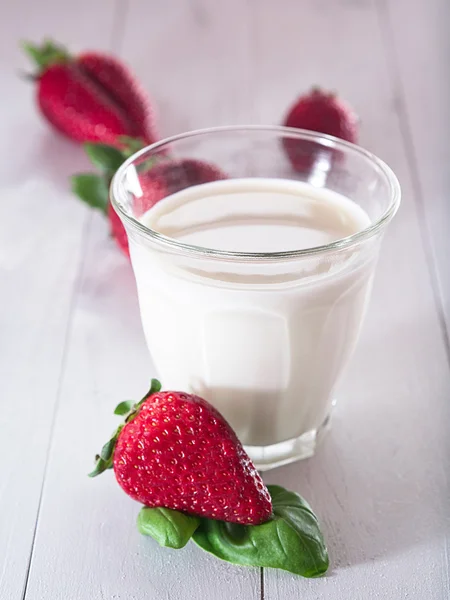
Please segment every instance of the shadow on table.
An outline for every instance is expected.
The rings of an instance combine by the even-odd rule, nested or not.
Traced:
[[[320,519],[329,549],[331,565],[330,574],[336,569],[379,560],[404,552],[413,546],[429,544],[432,540],[445,535],[450,529],[449,491],[445,471],[449,461],[448,444],[444,437],[444,423],[427,442],[416,445],[409,423],[409,435],[402,439],[401,430],[391,426],[391,438],[384,430],[381,442],[374,432],[377,426],[373,422],[371,434],[359,431],[352,437],[342,423],[336,423],[316,455],[308,460],[276,469],[265,474],[266,483],[276,483],[295,490],[305,496]],[[423,431],[419,439],[423,442]]]

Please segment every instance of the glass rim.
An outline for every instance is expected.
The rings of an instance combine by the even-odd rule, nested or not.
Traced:
[[[114,175],[110,187],[110,199],[113,208],[122,220],[140,233],[149,238],[159,246],[193,256],[242,261],[274,261],[312,256],[319,254],[348,249],[369,239],[382,230],[391,220],[400,206],[401,190],[399,182],[393,171],[385,162],[369,151],[359,146],[336,137],[318,132],[282,126],[246,125],[213,127],[195,130],[171,136],[147,146],[130,156],[119,168]],[[142,157],[162,147],[184,139],[210,134],[234,132],[266,132],[303,140],[318,141],[331,148],[341,148],[358,154],[377,167],[384,177],[388,185],[389,205],[379,218],[364,229],[353,234],[326,244],[295,250],[271,252],[243,252],[222,250],[185,243],[160,233],[144,225],[126,210],[122,201],[124,191],[123,182],[128,168]]]

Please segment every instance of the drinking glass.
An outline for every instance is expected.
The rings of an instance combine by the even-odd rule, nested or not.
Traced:
[[[231,424],[258,469],[264,470],[312,455],[327,425],[334,401],[336,388],[354,350],[367,305],[382,235],[400,205],[400,186],[390,167],[371,153],[350,143],[319,133],[281,127],[248,126],[215,128],[178,135],[154,144],[134,154],[118,169],[111,186],[111,201],[126,230],[138,292],[142,324],[150,353],[164,388],[194,393],[211,402]],[[365,225],[352,234],[310,247],[286,242],[286,247],[279,247],[280,238],[270,234],[274,226],[292,227],[330,199],[343,198],[366,218]],[[265,227],[267,246],[258,251],[245,247],[246,227]],[[216,233],[232,221],[244,244],[242,248]],[[193,230],[210,232],[208,245],[196,245],[180,234]],[[245,202],[245,209],[227,200],[230,189],[243,194],[251,192],[252,203]],[[155,213],[164,226],[161,230],[149,225],[148,216]],[[302,200],[306,194],[312,198],[306,206]]]

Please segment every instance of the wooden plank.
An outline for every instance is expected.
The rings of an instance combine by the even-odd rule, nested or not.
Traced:
[[[266,479],[302,491],[323,518],[333,562],[331,577],[307,582],[284,573],[266,572],[264,598],[352,599],[402,598],[442,600],[448,597],[446,546],[448,453],[444,452],[448,435],[449,377],[420,235],[412,184],[399,125],[395,92],[387,71],[380,27],[372,2],[319,0],[306,5],[284,0],[276,7],[267,1],[251,4],[251,15],[232,1],[227,6],[174,2],[167,9],[162,4],[132,3],[125,39],[125,57],[135,66],[161,106],[161,129],[164,134],[214,124],[251,121],[275,122],[296,93],[316,81],[335,88],[351,100],[363,118],[363,144],[383,156],[400,175],[406,197],[403,207],[386,240],[372,305],[357,355],[343,388],[333,430],[316,458],[272,472]],[[118,400],[140,392],[152,374],[141,334],[131,273],[123,258],[111,247],[100,219],[93,220],[82,280],[77,299],[62,387],[27,594],[28,600],[52,599],[142,598],[259,597],[258,571],[247,571],[220,563],[190,547],[181,552],[162,551],[134,531],[136,505],[125,497],[107,474],[95,482],[84,477],[94,451],[113,426],[114,417],[104,418]]]
[[[431,272],[438,308],[446,321],[447,333],[446,344],[450,333],[450,272],[448,266],[448,257],[450,253],[450,237],[447,232],[450,215],[448,196],[450,181],[448,165],[450,161],[450,146],[448,135],[450,96],[450,87],[448,73],[450,6],[446,0],[433,0],[428,2],[400,0],[396,2],[379,0],[380,19],[384,30],[385,49],[389,54],[389,64],[395,80],[399,117],[407,146],[406,150],[431,268]]]
[[[76,146],[51,133],[36,111],[32,85],[19,76],[20,71],[32,71],[18,45],[21,39],[39,40],[46,34],[53,34],[62,41],[84,43],[95,34],[100,46],[107,44],[112,22],[107,0],[96,3],[95,8],[86,0],[70,6],[53,0],[31,3],[22,0],[2,5],[0,19],[3,24],[0,38],[2,106],[0,129],[0,277],[1,299],[0,324],[0,375],[2,383],[0,425],[0,599],[15,600],[22,597],[27,575],[51,429],[64,357],[66,337],[82,248],[83,231],[88,213],[68,192],[67,178],[70,173],[86,166],[82,153]]]
[[[172,600],[208,597],[214,588],[215,598],[255,598],[259,572],[233,568],[206,555],[191,544],[185,550],[175,551],[160,548],[153,541],[138,534],[134,523],[140,506],[124,495],[110,471],[94,481],[85,476],[92,466],[93,456],[107,438],[117,421],[111,413],[116,403],[123,399],[140,397],[154,372],[143,340],[131,267],[116,249],[111,249],[104,226],[98,220],[91,229],[83,276],[72,325],[66,371],[62,384],[60,404],[44,491],[27,596],[27,600],[37,600],[41,598],[84,600],[110,598],[133,600],[168,598]]]
[[[447,556],[449,507],[448,498],[450,395],[449,372],[420,232],[420,219],[406,145],[400,126],[397,87],[390,70],[382,29],[374,3],[366,0],[351,2],[324,0],[299,3],[287,0],[275,4],[269,0],[253,4],[255,74],[258,120],[275,123],[296,94],[315,83],[338,91],[354,105],[362,119],[362,144],[384,158],[398,174],[403,187],[404,203],[386,238],[367,321],[353,365],[341,389],[332,431],[314,459],[267,473],[266,480],[296,489],[309,499],[322,519],[329,543],[332,564],[329,577],[306,582],[283,572],[265,571],[265,599],[364,600],[405,598],[442,600],[449,597],[448,560]],[[411,23],[411,13],[405,1],[395,29],[418,31],[410,38],[416,41],[421,22]],[[410,49],[411,70],[416,68],[416,50]],[[433,197],[426,199],[433,211]],[[440,77],[448,77],[443,69]]]
[[[247,4],[237,0],[211,4],[208,0],[171,0],[170,6],[163,3],[131,3],[124,44],[124,56],[133,66],[140,79],[152,95],[158,113],[160,133],[164,137],[189,130],[212,126],[248,123],[252,119],[254,92],[253,88],[252,57],[250,53],[254,25],[249,19]],[[140,33],[145,22],[145,35]]]
[[[94,455],[118,420],[111,413],[117,401],[142,394],[154,372],[143,340],[132,271],[127,261],[108,239],[105,225],[99,216],[92,222],[80,288],[76,300],[65,371],[61,386],[60,403],[52,444],[26,599],[81,600],[121,599],[125,600],[213,598],[231,600],[259,598],[260,571],[237,568],[210,557],[192,545],[181,551],[162,550],[153,541],[138,534],[134,523],[140,506],[126,497],[114,481],[110,472],[95,480],[86,478]],[[241,46],[245,52],[245,35],[228,39],[218,30],[225,17],[230,21],[234,18],[229,8],[211,7],[207,2],[194,4],[130,3],[124,44],[124,57],[140,71],[145,68],[143,80],[148,88],[152,76],[154,88],[164,93],[164,85],[171,79],[171,97],[180,107],[181,118],[165,122],[169,131],[199,126],[201,118],[213,120],[212,109],[203,99],[218,78],[208,61],[222,49],[233,56]],[[187,80],[181,78],[181,66],[172,74],[166,61],[171,57],[175,67],[175,44],[184,34],[190,45],[186,57],[197,71],[198,79],[196,94],[202,105],[197,107],[190,123],[185,95]],[[206,19],[205,33],[193,38],[192,27],[196,19]],[[209,79],[202,77],[203,68]]]

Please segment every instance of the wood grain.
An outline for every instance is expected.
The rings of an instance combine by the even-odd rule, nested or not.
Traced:
[[[36,4],[22,0],[1,8],[0,77],[4,107],[0,139],[4,160],[0,162],[0,267],[1,305],[0,370],[2,385],[0,423],[0,598],[6,600],[122,600],[169,599],[362,600],[446,600],[450,597],[449,564],[450,375],[442,320],[449,317],[450,281],[446,262],[449,252],[446,194],[449,158],[444,126],[448,121],[448,7],[444,0],[304,0],[254,0],[213,3],[203,0],[174,0],[170,2],[80,0],[75,4],[46,0]],[[167,135],[194,128],[233,123],[278,123],[296,95],[316,83],[340,92],[362,117],[362,144],[384,158],[398,174],[403,188],[404,202],[386,237],[370,310],[355,359],[341,388],[332,430],[315,458],[267,473],[266,480],[302,492],[322,518],[333,564],[328,577],[307,581],[282,572],[247,570],[221,563],[190,545],[182,551],[163,550],[135,531],[137,506],[118,489],[110,472],[95,480],[86,478],[93,456],[116,423],[111,411],[118,400],[139,396],[154,372],[143,340],[131,267],[109,238],[105,221],[98,215],[91,216],[67,191],[67,175],[88,166],[78,148],[51,133],[35,112],[31,91],[13,69],[27,66],[16,47],[19,38],[38,39],[49,33],[75,47],[110,48],[120,52],[137,72],[159,107],[161,134]]]
[[[109,598],[143,600],[150,598],[166,598],[177,599],[207,597],[213,587],[216,598],[258,598],[258,570],[236,569],[205,555],[192,544],[180,551],[163,550],[155,542],[138,534],[135,523],[140,506],[123,495],[111,471],[92,481],[86,474],[93,463],[93,457],[118,421],[112,414],[115,404],[125,398],[139,398],[154,374],[142,335],[131,267],[109,242],[102,222],[96,218],[91,229],[80,289],[77,297],[70,335],[70,345],[61,391],[61,399],[44,490],[28,589],[27,600],[37,600],[47,596],[53,600],[81,600]]]
[[[64,361],[67,333],[83,242],[83,233],[88,212],[70,197],[67,182],[68,174],[86,166],[80,150],[48,131],[35,109],[33,86],[21,77],[19,73],[32,70],[19,48],[20,39],[38,41],[45,35],[54,35],[62,40],[84,44],[94,38],[100,47],[108,45],[112,24],[112,10],[106,10],[108,2],[99,1],[93,9],[86,0],[81,0],[68,12],[67,5],[49,0],[33,3],[22,0],[13,4],[4,3],[0,9],[1,33],[0,40],[2,104],[0,147],[2,158],[0,165],[0,273],[1,299],[0,324],[0,374],[2,382],[0,424],[0,599],[11,600],[21,599],[26,583],[54,412],[57,404],[60,376]],[[96,31],[101,21],[103,30]]]
[[[448,193],[450,186],[450,173],[447,166],[450,160],[449,130],[450,126],[450,80],[447,75],[450,46],[448,27],[450,20],[450,4],[444,0],[435,0],[430,3],[424,3],[419,0],[391,2],[379,0],[380,17],[384,31],[385,46],[388,50],[391,73],[395,83],[399,106],[399,117],[406,146],[406,152],[423,229],[424,244],[428,254],[429,266],[439,314],[446,322],[446,338],[447,350],[450,355],[450,271],[448,267],[448,257],[450,253],[450,238],[448,231],[450,220]]]
[[[260,83],[261,119],[273,121],[287,100],[283,89],[294,95],[294,83],[287,83],[291,70],[297,69],[299,90],[317,81],[342,93],[355,106],[362,119],[362,144],[384,158],[399,176],[403,188],[404,202],[386,237],[368,317],[352,368],[342,385],[332,431],[315,459],[267,473],[267,482],[284,484],[306,495],[323,519],[332,558],[332,570],[327,578],[305,582],[281,572],[265,572],[265,597],[270,599],[299,598],[310,600],[404,598],[444,600],[449,597],[448,560],[449,517],[448,490],[450,408],[448,402],[450,381],[446,355],[421,234],[421,218],[407,152],[407,143],[400,125],[401,105],[390,65],[391,57],[384,41],[384,24],[374,2],[307,2],[301,20],[297,18],[297,4],[286,1],[277,4],[277,11],[269,0],[255,7],[256,40],[261,70],[256,78]],[[264,45],[275,25],[283,34],[283,45]],[[273,104],[262,72],[277,92]]]
[[[126,600],[206,598],[212,597],[225,600],[256,599],[260,597],[260,570],[234,567],[207,555],[192,544],[181,551],[162,550],[153,540],[138,535],[135,522],[140,506],[126,497],[116,484],[111,471],[94,481],[85,476],[93,463],[94,455],[108,437],[117,420],[112,414],[115,404],[126,398],[139,398],[147,388],[150,378],[155,375],[144,343],[139,316],[134,281],[130,265],[109,240],[104,222],[99,216],[93,220],[89,233],[80,287],[76,296],[69,337],[67,360],[60,395],[60,405],[51,448],[27,592],[26,600],[39,600],[46,597],[58,600],[122,599]],[[124,39],[124,58],[137,67],[149,56],[164,56],[163,47],[158,47],[156,36],[166,21],[192,26],[200,10],[210,11],[205,1],[205,7],[184,5],[158,7],[141,3],[130,4]],[[226,41],[218,32],[220,18],[215,26],[209,21],[205,40],[194,40],[191,58],[200,69],[214,37],[222,40],[222,50],[235,51],[233,40]],[[198,91],[204,93],[213,88],[210,76]],[[145,37],[136,36],[136,29],[142,30],[142,21],[149,23]],[[204,104],[204,116],[214,119],[214,112]],[[164,68],[161,64],[156,71],[163,82]],[[184,128],[198,127],[196,122],[185,122]],[[178,94],[172,91],[173,97],[183,102],[180,88]],[[179,22],[176,17],[177,10],[183,11]],[[189,107],[184,107],[187,120]]]
[[[154,99],[159,114],[160,132],[163,137],[189,130],[220,125],[245,124],[253,120],[253,106],[255,101],[253,68],[254,64],[252,40],[253,30],[248,3],[240,0],[230,0],[226,2],[209,2],[205,0],[172,0],[169,5],[162,3],[131,2],[124,39],[124,56],[130,63]],[[139,35],[142,29],[145,22],[145,35]]]

